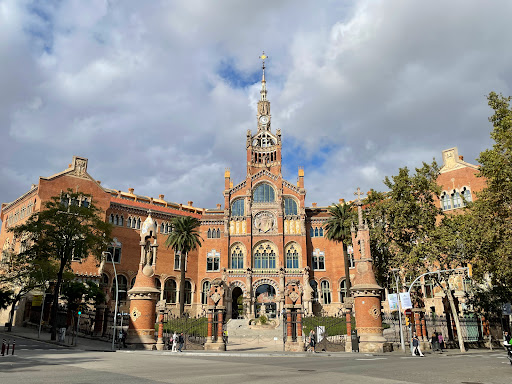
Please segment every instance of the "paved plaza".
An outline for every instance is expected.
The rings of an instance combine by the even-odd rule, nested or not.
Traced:
[[[315,354],[274,352],[257,349],[253,351],[230,351],[223,353],[207,353],[200,351],[186,351],[180,354],[167,351],[127,351],[108,352],[110,343],[79,338],[76,347],[67,347],[42,341],[16,336],[16,348],[15,355],[0,357],[0,383],[152,383],[156,382],[175,383],[266,383],[270,382],[295,383],[425,383],[510,383],[512,368],[502,350],[472,350],[465,354],[461,354],[454,350],[441,354],[426,353],[425,358],[415,358],[400,352],[376,355],[351,353],[319,353]],[[37,337],[37,332],[30,335],[30,331],[25,331],[25,336]],[[6,333],[0,333],[0,337],[6,337]]]

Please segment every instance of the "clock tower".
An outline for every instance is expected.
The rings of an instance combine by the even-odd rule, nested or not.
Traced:
[[[260,99],[257,106],[257,132],[254,136],[249,129],[247,135],[247,175],[253,175],[263,169],[269,170],[272,174],[281,175],[281,133],[278,129],[274,135],[271,131],[271,124],[270,103],[267,99],[267,92],[265,76],[265,59],[268,57],[263,53],[260,57],[262,60],[262,86],[260,92]]]

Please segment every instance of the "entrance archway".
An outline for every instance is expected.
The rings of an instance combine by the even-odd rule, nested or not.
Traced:
[[[277,308],[275,300],[276,300],[276,293],[275,289],[272,285],[268,284],[262,284],[256,289],[255,294],[255,312],[256,317],[260,316],[264,314],[269,318],[275,318],[277,313],[276,308]]]
[[[243,292],[241,288],[239,287],[235,287],[232,291],[232,309],[231,318],[234,319],[243,318]]]

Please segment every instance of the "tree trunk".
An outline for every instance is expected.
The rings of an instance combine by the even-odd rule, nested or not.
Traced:
[[[22,297],[19,295],[20,294],[16,295],[12,303],[12,305],[9,316],[9,320],[7,332],[11,332],[14,318],[14,314],[16,305],[20,299]]]
[[[57,277],[57,281],[54,290],[54,294],[52,307],[51,312],[51,340],[57,340],[57,322],[58,304],[60,288],[62,281],[63,273],[65,265],[65,261],[62,259]]]
[[[455,323],[460,349],[461,352],[466,352],[462,335],[461,330],[459,319],[455,305],[453,296],[450,288],[447,281],[446,283],[448,287],[449,288],[444,290],[449,302],[452,315],[453,318]]]
[[[185,252],[181,252],[180,257],[180,277],[179,298],[179,317],[183,316],[184,312],[185,304],[185,268],[186,254]]]
[[[351,295],[350,289],[351,287],[350,276],[349,263],[349,259],[347,249],[347,245],[344,243],[342,243],[343,247],[343,252],[344,262],[345,268],[344,266],[345,271],[347,295],[345,296],[350,297]]]

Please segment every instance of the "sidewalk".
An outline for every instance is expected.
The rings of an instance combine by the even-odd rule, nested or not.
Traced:
[[[94,339],[80,336],[76,338],[76,346],[71,346],[72,336],[70,335],[66,335],[65,342],[61,343],[57,341],[52,341],[50,332],[42,331],[39,339],[38,336],[38,330],[36,329],[24,327],[12,327],[12,332],[6,332],[0,329],[0,337],[13,340],[19,337],[22,338],[30,339],[74,349],[90,351],[111,351],[112,343],[109,341]]]

